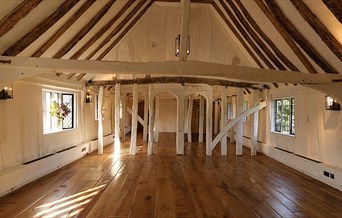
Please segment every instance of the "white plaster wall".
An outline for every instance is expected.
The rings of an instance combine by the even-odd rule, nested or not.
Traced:
[[[176,132],[177,112],[177,100],[175,99],[160,99],[160,112],[159,119],[160,125],[159,123],[160,132]]]
[[[56,89],[60,89],[73,87],[72,92],[76,93],[77,105],[77,124],[75,129],[55,133],[43,134],[42,89],[47,86],[52,90],[54,82],[44,84],[27,81],[19,81],[14,84],[14,99],[4,101],[0,101],[0,170],[16,166],[33,159],[62,150],[63,149],[97,138],[97,122],[95,119],[94,109],[95,109],[94,103],[81,105],[81,85],[78,89],[67,84],[63,87],[56,87]],[[104,135],[111,134],[111,119],[109,116],[104,122]],[[105,95],[105,106],[110,104],[111,98]],[[84,107],[84,117],[81,113],[81,107]]]

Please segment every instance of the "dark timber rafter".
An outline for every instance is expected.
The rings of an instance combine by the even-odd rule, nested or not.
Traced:
[[[307,54],[312,60],[316,62],[318,66],[327,73],[339,73],[316,51],[310,43],[306,41],[304,37],[299,32],[292,23],[285,15],[281,10],[275,1],[276,0],[269,0],[265,2],[268,6],[270,10],[278,21],[287,31],[293,39]]]
[[[94,0],[87,0],[78,11],[74,14],[72,16],[60,29],[35,52],[32,56],[33,57],[39,57],[55,42],[56,42],[59,37],[64,34],[64,33],[83,13],[96,1]]]
[[[251,25],[263,39],[265,42],[269,44],[269,45],[275,53],[290,70],[295,71],[299,71],[297,67],[290,62],[286,57],[268,37],[261,29],[259,26],[252,17],[241,2],[240,0],[236,0],[236,2],[242,12],[248,21]]]
[[[258,59],[255,55],[250,49],[243,39],[242,38],[238,33],[237,31],[223,13],[215,2],[211,2],[212,5],[216,11],[224,21],[232,32],[233,32],[235,36],[243,46],[248,53],[256,63],[259,67],[263,69],[264,68],[260,61]]]
[[[91,20],[81,31],[77,33],[77,35],[72,38],[63,48],[58,51],[56,55],[54,55],[54,58],[61,58],[66,54],[83,38],[99,21],[107,12],[110,8],[115,2],[117,0],[110,0]]]
[[[339,21],[342,25],[342,1],[340,0],[323,0],[324,3],[328,8],[335,16]]]
[[[153,77],[141,78],[131,79],[125,80],[127,79],[120,80],[122,79],[116,79],[104,81],[95,81],[87,82],[87,86],[106,86],[110,85],[113,86],[116,84],[126,85],[137,84],[156,84],[175,83],[179,83],[183,84],[187,83],[192,84],[202,84],[215,85],[236,87],[249,88],[258,88],[253,86],[257,84],[251,83],[237,82],[225,80],[213,79],[208,78],[192,77],[184,77],[180,76],[178,77]]]
[[[101,60],[114,48],[117,43],[121,41],[121,40],[129,31],[136,23],[146,12],[152,4],[153,2],[153,0],[151,0],[140,12],[132,21],[121,33],[114,41],[110,46],[106,48],[104,52],[97,58],[97,60]]]
[[[249,44],[254,50],[255,52],[263,61],[268,67],[270,69],[275,69],[275,68],[265,56],[255,44],[251,38],[248,34],[240,24],[224,2],[223,0],[220,0],[220,2],[222,6],[236,27],[239,31],[242,36],[244,36],[244,37]]]
[[[265,4],[262,0],[256,0],[257,5],[258,5],[265,15],[270,21],[278,31],[283,38],[287,43],[292,50],[302,63],[310,73],[317,73],[316,69],[313,66],[298,47],[289,34],[284,28],[278,21]]]
[[[312,13],[302,0],[291,0],[292,4],[296,7],[297,10],[306,21],[316,32],[320,37],[322,40],[330,49],[339,59],[341,62],[342,60],[342,46],[337,40],[329,31],[324,25],[316,16],[316,15]]]
[[[144,4],[147,1],[145,0],[141,0],[133,9],[114,29],[95,49],[85,58],[88,60],[94,56],[97,52],[111,40],[129,21],[134,15],[136,13],[137,13]]]
[[[280,62],[277,58],[270,50],[260,38],[256,32],[254,31],[246,20],[233,2],[232,0],[227,0],[228,3],[234,12],[237,18],[241,23],[249,34],[256,42],[274,64],[281,70],[286,70],[285,66]]]
[[[28,33],[23,37],[15,43],[8,49],[2,54],[5,56],[15,56],[21,52],[37,39],[44,33],[52,26],[61,18],[72,8],[80,1],[78,0],[66,0],[63,4],[56,9],[50,16],[40,23]]]
[[[11,30],[18,22],[28,14],[30,13],[30,11],[34,9],[38,4],[42,2],[42,0],[24,0],[23,2],[18,5],[15,9],[13,9],[9,15],[4,17],[0,22],[0,37],[1,37]]]
[[[70,58],[73,59],[77,59],[91,46],[103,35],[104,35],[107,30],[112,26],[115,24],[115,23],[125,12],[134,2],[134,0],[129,0],[120,10],[120,11],[116,13],[114,17],[104,26],[84,45]]]

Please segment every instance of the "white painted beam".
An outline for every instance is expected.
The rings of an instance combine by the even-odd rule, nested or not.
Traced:
[[[221,133],[223,129],[226,126],[227,122],[227,91],[226,87],[221,87],[221,100],[220,104],[221,108],[221,115],[220,128]],[[227,131],[226,131],[224,136],[222,137],[221,142],[221,155],[227,155]]]
[[[126,111],[127,103],[127,95],[128,94],[124,93],[122,94],[121,95],[121,108],[122,114],[121,114],[120,131],[120,136],[121,142],[125,142],[125,135],[126,119],[126,113],[127,109]]]
[[[154,117],[154,86],[153,84],[149,84],[149,89],[148,93],[149,101],[149,112],[148,135],[148,140],[147,153],[148,155],[152,155],[153,153],[153,139],[154,133],[153,135]]]
[[[144,127],[144,122],[143,118],[142,118],[138,115],[137,114],[137,119],[140,124]],[[130,113],[128,114],[133,115],[133,112],[131,108],[128,107],[126,108],[127,110],[126,109],[127,113]]]
[[[185,105],[185,98],[183,94],[180,94],[177,98],[177,124],[176,143],[176,151],[177,155],[184,155],[184,119],[185,109],[184,111]]]
[[[256,156],[257,152],[257,147],[258,129],[258,123],[259,125],[258,118],[258,112],[257,112],[255,113],[254,113],[252,118],[251,133],[251,156]],[[253,107],[258,105],[259,101],[259,91],[257,90],[252,90],[252,95]]]
[[[243,151],[243,119],[242,119],[237,123],[236,132],[236,155],[242,155]],[[236,112],[237,110],[237,115],[240,115],[243,111],[243,104],[244,98],[243,93],[243,89],[239,88],[237,88],[237,107]]]
[[[190,95],[188,100],[189,100],[188,106],[187,117],[187,136],[188,142],[192,142],[192,133],[191,129],[192,119],[193,103],[193,99],[192,95]]]
[[[0,56],[0,62],[9,62],[5,64],[0,64],[0,78],[1,84],[8,82],[12,82],[25,77],[46,73],[66,72],[73,73],[108,74],[145,74],[147,71],[150,74],[195,76],[205,76],[225,78],[231,80],[248,81],[252,82],[287,83],[307,84],[312,83],[324,84],[325,83],[332,83],[332,80],[342,81],[342,74],[309,74],[290,71],[286,71],[263,69],[235,66],[223,64],[194,61],[168,62],[124,62],[108,61],[86,60],[76,60],[56,59],[42,58],[20,57],[12,57]]]
[[[154,142],[159,142],[159,116],[160,110],[159,112],[160,108],[160,100],[159,96],[156,96],[155,99],[155,113],[154,130]]]
[[[207,103],[206,123],[206,155],[211,156],[212,154],[211,143],[212,145],[212,124],[213,100],[213,88],[212,86],[208,86]]]
[[[148,135],[148,115],[149,101],[149,97],[148,92],[147,90],[144,94],[144,117],[143,134],[143,142],[145,142],[146,144],[148,137],[147,137]]]
[[[138,106],[138,86],[139,85],[135,84],[133,86],[133,97],[132,114],[132,120],[131,137],[131,141],[130,152],[133,156],[134,155],[136,154],[137,136],[137,130]]]
[[[98,154],[103,154],[103,119],[102,109],[103,105],[103,101],[104,87],[102,86],[101,85],[99,89],[98,102],[97,112],[98,114]]]
[[[115,124],[114,129],[115,127],[114,136],[114,153],[117,155],[121,154],[120,153],[120,144],[121,146],[120,139],[120,94],[120,84],[116,84],[115,87]]]
[[[214,149],[215,147],[222,138],[226,133],[227,131],[240,122],[243,121],[244,117],[249,116],[252,114],[257,112],[267,106],[267,103],[265,102],[261,102],[261,103],[254,107],[246,111],[239,115],[228,123],[222,130],[215,138],[212,143],[212,145],[211,149]]]
[[[215,100],[214,103],[214,133],[215,135],[218,134],[219,126],[219,101]]]
[[[199,120],[199,143],[203,143],[203,136],[204,120],[204,105],[205,99],[201,94],[200,96],[200,106],[199,111],[200,109]]]
[[[187,59],[187,46],[189,30],[189,24],[190,6],[190,0],[181,0],[181,22],[180,41],[180,46],[179,61],[186,61]]]

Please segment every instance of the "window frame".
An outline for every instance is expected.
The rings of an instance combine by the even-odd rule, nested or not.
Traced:
[[[294,97],[288,97],[284,98],[280,98],[274,99],[274,105],[273,116],[274,116],[272,120],[273,124],[273,132],[286,135],[289,136],[294,136],[296,135],[295,130],[295,102]],[[289,109],[288,120],[288,132],[284,130],[283,131],[284,123],[283,119],[284,117],[284,110],[285,106],[284,105],[284,101],[288,101],[289,105],[288,104]],[[280,114],[280,118],[277,115],[278,115],[278,102],[280,102],[281,113]],[[277,125],[278,121],[279,118],[280,122],[279,126]]]
[[[43,117],[42,122],[43,120],[43,135],[61,132],[71,130],[73,130],[77,128],[77,93],[76,93],[69,91],[64,91],[56,89],[42,89],[42,94],[43,102],[42,100]],[[54,124],[52,123],[54,118],[50,115],[50,110],[49,108],[52,101],[56,101],[57,100],[51,98],[53,94],[57,95],[58,104],[61,104],[63,101],[63,96],[71,96],[71,127],[64,127],[63,122],[63,120],[61,124],[57,124],[56,128],[53,127]],[[47,104],[46,97],[46,93],[50,93],[50,100],[49,99],[50,105],[45,105]],[[49,124],[50,124],[48,128],[46,128],[46,124],[44,123],[47,118],[49,119],[48,125]]]

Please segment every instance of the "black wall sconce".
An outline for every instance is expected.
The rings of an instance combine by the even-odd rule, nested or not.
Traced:
[[[178,35],[175,39],[175,56],[179,56],[180,50],[180,34],[178,34]],[[191,54],[190,53],[190,36],[188,36],[187,43],[187,55]]]
[[[0,100],[14,99],[13,98],[13,86],[12,84],[9,86],[3,87],[5,88],[1,91],[0,92]]]
[[[85,103],[92,103],[92,94],[89,92],[87,92],[85,96]]]
[[[341,110],[340,108],[340,104],[334,99],[330,96],[328,94],[325,98],[325,102],[326,110],[337,110],[337,111]]]

